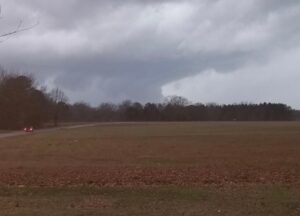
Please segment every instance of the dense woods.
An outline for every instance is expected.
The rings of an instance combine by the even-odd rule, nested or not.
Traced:
[[[56,127],[59,121],[85,122],[108,121],[108,122],[115,121],[282,121],[299,120],[299,111],[295,111],[286,105],[282,104],[265,103],[259,104],[239,104],[227,105],[191,103],[185,98],[176,96],[166,98],[163,103],[150,103],[142,104],[138,102],[125,101],[119,104],[104,103],[95,108],[85,103],[68,104],[66,95],[60,89],[55,89],[49,92],[42,88],[36,86],[32,77],[18,74],[7,73],[2,69],[0,72],[0,129],[17,129],[31,125],[35,127],[41,127],[46,123],[51,123]]]
[[[51,121],[55,121],[58,114],[63,115],[66,109],[67,105],[65,100],[61,100],[61,98],[55,98],[52,94],[48,93],[42,88],[37,88],[34,82],[34,80],[31,76],[9,73],[0,68],[0,129],[19,129],[26,126],[42,127],[44,123]]]
[[[105,103],[96,108],[93,108],[83,103],[70,106],[71,116],[71,120],[84,121],[287,121],[296,120],[293,109],[283,104],[261,103],[263,104],[236,104],[232,105],[204,104],[188,104],[182,103],[182,101],[186,101],[186,99],[175,96],[163,103],[156,104],[154,103],[147,103],[144,105],[137,102],[126,101],[118,105],[114,104]]]

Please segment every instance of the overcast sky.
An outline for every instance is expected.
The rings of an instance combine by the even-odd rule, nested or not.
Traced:
[[[102,102],[119,102],[126,99],[143,102],[150,101],[161,101],[164,96],[173,95],[183,96],[194,102],[238,103],[243,102],[280,102],[288,104],[295,108],[300,108],[300,0],[294,0],[91,0],[1,0],[2,12],[0,22],[0,34],[15,29],[21,19],[24,27],[40,23],[35,28],[19,34],[0,44],[0,64],[6,68],[34,74],[39,83],[50,88],[59,87],[65,91],[71,101],[85,101],[96,106]]]

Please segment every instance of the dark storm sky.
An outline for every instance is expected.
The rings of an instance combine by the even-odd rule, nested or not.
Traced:
[[[55,1],[44,0],[1,0],[2,12],[0,22],[0,33],[12,30],[18,25],[19,20],[23,20],[23,26],[29,26],[39,22],[38,26],[31,30],[22,33],[0,44],[0,64],[6,68],[34,74],[41,85],[51,88],[58,87],[63,89],[72,101],[85,101],[95,105],[107,101],[117,102],[127,99],[142,101],[160,101],[164,95],[181,95],[192,101],[225,103],[242,102],[259,102],[266,101],[286,103],[296,108],[300,108],[300,59],[300,0],[292,0],[165,0],[161,1],[155,0],[74,0]]]

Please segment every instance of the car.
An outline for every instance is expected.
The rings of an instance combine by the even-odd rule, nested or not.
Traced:
[[[24,132],[34,132],[34,128],[31,126],[29,127],[24,127],[23,131],[24,129]]]

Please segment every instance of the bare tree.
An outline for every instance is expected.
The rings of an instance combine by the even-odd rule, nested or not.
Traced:
[[[57,88],[53,90],[52,90],[50,94],[51,98],[55,104],[57,104],[61,102],[66,103],[68,99],[67,98],[65,94],[61,89]]]
[[[63,91],[58,88],[54,89],[53,89],[50,94],[50,97],[53,103],[53,116],[54,126],[57,126],[60,115],[63,110],[67,105],[68,98],[67,97]]]
[[[169,96],[165,98],[165,104],[168,104],[174,106],[184,107],[188,105],[189,103],[189,102],[186,98],[179,96]]]
[[[37,26],[38,24],[38,22],[30,26],[23,26],[23,22],[21,19],[18,24],[13,30],[7,32],[1,33],[0,34],[0,43],[5,41],[6,40],[7,40],[12,36],[21,32],[27,31]],[[0,16],[2,13],[2,8],[0,4]],[[0,18],[1,20],[1,16]]]

